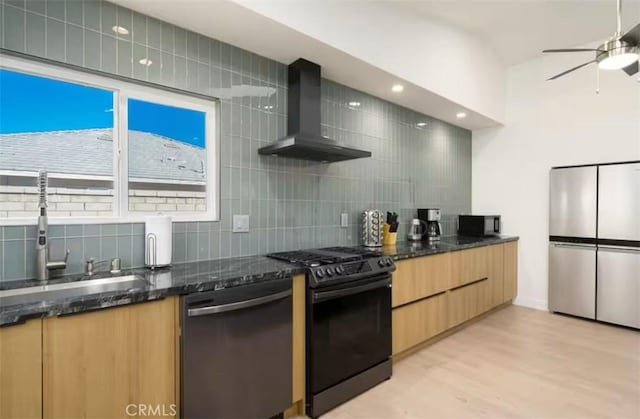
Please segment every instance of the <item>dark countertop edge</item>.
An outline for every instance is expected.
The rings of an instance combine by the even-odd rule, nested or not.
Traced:
[[[284,269],[274,271],[257,273],[246,275],[231,276],[221,281],[205,280],[156,289],[151,288],[132,293],[119,291],[81,296],[75,297],[68,301],[55,300],[11,306],[4,308],[0,306],[0,328],[20,324],[33,319],[52,317],[65,316],[95,311],[107,308],[113,308],[159,300],[170,297],[217,290],[223,288],[229,288],[254,284],[258,282],[276,280],[305,273],[307,269],[289,265]],[[153,275],[154,271],[146,271],[147,275]],[[131,272],[140,271],[140,269],[136,269]],[[202,276],[209,276],[209,274],[202,274]]]
[[[224,282],[224,288],[253,284],[262,280],[272,280],[305,273],[307,269],[288,264],[287,269],[243,275],[231,276],[221,281],[206,280],[172,286],[164,288],[143,290],[135,293],[115,292],[76,297],[71,301],[45,301],[37,303],[12,306],[5,310],[0,306],[0,327],[6,327],[19,324],[31,319],[71,315],[99,310],[164,299],[168,297],[215,290],[220,288],[220,282]],[[411,244],[401,243],[399,254],[388,255],[397,261],[446,253],[520,240],[518,236],[499,236],[501,237],[478,238],[477,242],[458,244],[446,243],[446,247],[435,249],[410,249]],[[153,271],[146,271],[146,275],[153,275]],[[391,248],[387,247],[380,249],[384,252]],[[140,272],[140,269],[135,269],[131,272]],[[210,274],[201,274],[207,276]]]
[[[449,248],[431,249],[417,249],[413,251],[403,252],[399,252],[402,254],[388,255],[396,261],[411,259],[421,257],[447,253],[459,251],[467,249],[482,247],[520,240],[518,236],[499,236],[501,237],[482,238],[478,238],[480,241],[472,243],[458,244],[455,245],[451,244]],[[389,247],[383,247],[383,253],[386,249],[388,252]],[[411,245],[403,244],[405,247]]]

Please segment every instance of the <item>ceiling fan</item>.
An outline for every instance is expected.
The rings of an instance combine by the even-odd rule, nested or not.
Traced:
[[[623,35],[621,27],[622,23],[621,15],[622,13],[622,7],[621,0],[617,0],[617,29],[614,35],[608,40],[597,48],[593,49],[550,49],[541,51],[545,53],[580,52],[595,52],[595,59],[565,71],[550,78],[547,80],[554,80],[574,71],[594,63],[598,63],[598,68],[605,70],[617,70],[621,69],[631,76],[639,72],[640,44],[640,24],[637,25],[627,33]]]

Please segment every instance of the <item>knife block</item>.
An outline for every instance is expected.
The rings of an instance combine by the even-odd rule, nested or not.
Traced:
[[[397,242],[397,232],[390,232],[390,225],[386,223],[383,226],[383,237],[382,244],[386,246],[391,245],[395,245]]]

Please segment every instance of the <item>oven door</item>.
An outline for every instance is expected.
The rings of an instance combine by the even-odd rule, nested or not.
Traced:
[[[391,276],[386,274],[333,287],[309,290],[309,307],[310,311],[308,318],[308,389],[311,394],[316,394],[342,381],[368,369],[388,359],[391,355],[392,348],[391,325]]]

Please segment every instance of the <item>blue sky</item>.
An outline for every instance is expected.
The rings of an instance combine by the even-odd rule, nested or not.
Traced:
[[[188,109],[174,107],[132,99],[129,99],[128,103],[129,115],[128,122],[130,130],[136,130],[146,132],[150,132],[198,146],[204,149],[205,131],[205,113]]]
[[[0,134],[27,132],[39,132],[113,127],[113,92],[106,90],[0,69]],[[129,129],[154,133],[204,148],[205,130],[205,114],[201,112],[129,99]]]
[[[6,70],[0,70],[0,133],[39,132],[46,131],[113,127],[113,99],[112,92],[95,88],[18,73]]]

